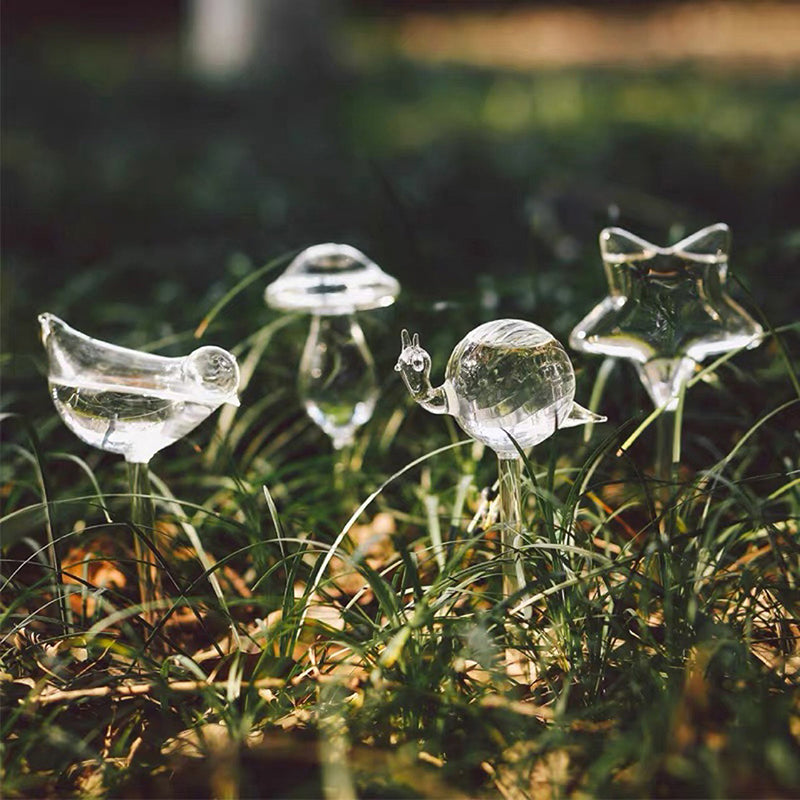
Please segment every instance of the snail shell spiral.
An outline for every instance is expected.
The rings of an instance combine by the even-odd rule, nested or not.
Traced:
[[[466,335],[454,349],[447,364],[445,388],[449,405],[459,424],[470,436],[485,443],[502,458],[516,458],[519,454],[510,437],[522,448],[526,449],[544,440],[565,423],[572,410],[575,387],[574,370],[565,349],[548,331],[530,321],[503,319],[483,324]]]

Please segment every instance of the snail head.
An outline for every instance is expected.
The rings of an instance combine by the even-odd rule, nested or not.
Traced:
[[[408,383],[415,383],[427,377],[430,371],[431,363],[430,356],[426,350],[419,345],[419,335],[415,333],[411,339],[407,330],[403,329],[401,333],[401,339],[402,349],[394,370],[402,373]]]
[[[235,357],[224,349],[213,346],[204,346],[192,352],[186,359],[184,370],[185,377],[206,392],[218,396],[221,402],[226,402],[238,405],[237,393],[239,382],[239,369]]]

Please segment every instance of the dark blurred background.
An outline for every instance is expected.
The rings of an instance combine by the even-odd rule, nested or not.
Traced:
[[[2,0],[2,331],[7,377],[27,373],[20,360],[38,352],[35,313],[47,308],[98,337],[133,344],[186,337],[216,300],[252,270],[287,251],[330,239],[357,245],[400,280],[405,290],[398,314],[454,343],[468,326],[493,316],[523,316],[545,325],[561,338],[606,289],[596,246],[600,228],[617,223],[662,245],[719,220],[733,228],[732,268],[775,324],[796,320],[800,242],[800,6],[786,2],[700,2],[696,3],[380,2],[373,0],[161,0],[157,2]],[[230,346],[267,316],[258,282],[216,325],[216,341]]]

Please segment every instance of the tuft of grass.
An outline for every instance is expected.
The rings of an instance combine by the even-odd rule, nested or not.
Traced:
[[[632,420],[586,446],[568,431],[524,457],[524,586],[511,598],[502,594],[503,553],[491,488],[481,491],[483,460],[460,441],[424,451],[381,480],[340,527],[316,527],[301,486],[332,483],[331,461],[310,456],[301,483],[289,464],[264,472],[258,453],[228,477],[218,471],[221,461],[195,457],[191,497],[179,499],[168,483],[182,484],[180,466],[165,461],[153,481],[167,605],[155,631],[143,624],[124,530],[128,506],[120,469],[103,470],[77,457],[67,483],[36,500],[37,470],[50,471],[63,458],[8,445],[18,478],[7,493],[14,506],[4,514],[2,683],[5,786],[9,794],[80,792],[114,796],[164,790],[166,775],[175,773],[185,789],[242,794],[261,784],[275,746],[288,763],[305,764],[292,782],[275,789],[338,796],[473,795],[479,791],[535,797],[544,791],[617,796],[754,793],[789,795],[797,785],[796,698],[798,662],[799,470],[770,444],[796,412],[796,400],[777,401],[701,470],[682,463],[669,488],[666,508],[653,502],[652,451],[640,447],[651,431]],[[67,631],[61,630],[52,561],[40,557],[55,546],[61,554]],[[241,444],[234,424],[215,432],[217,452],[233,465]],[[522,682],[507,661],[511,649],[533,666],[531,682]],[[52,543],[36,546],[37,528],[55,519]],[[692,438],[692,400],[687,403],[687,437]]]

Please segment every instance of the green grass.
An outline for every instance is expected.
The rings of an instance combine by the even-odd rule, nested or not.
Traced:
[[[799,239],[791,199],[798,189],[797,84],[788,77],[582,71],[527,76],[381,62],[366,75],[332,74],[290,93],[281,81],[202,89],[182,76],[140,74],[116,54],[113,94],[64,66],[57,72],[22,49],[8,80],[3,166],[9,209],[4,213],[3,406],[0,608],[0,732],[4,796],[535,797],[796,796],[800,788],[799,626],[800,412],[794,283]],[[493,454],[465,441],[453,421],[415,408],[393,370],[402,326],[421,331],[432,352],[435,383],[455,342],[479,323],[501,315],[535,320],[562,339],[604,291],[595,236],[616,214],[620,223],[660,243],[721,219],[734,229],[733,290],[750,309],[763,308],[770,334],[760,347],[707,366],[686,394],[680,461],[667,488],[653,479],[657,422],[628,364],[616,363],[595,400],[610,421],[591,432],[563,430],[530,453],[524,468],[525,588],[503,598]],[[210,342],[234,349],[243,371],[242,407],[222,411],[150,464],[163,593],[155,629],[146,624],[138,597],[127,475],[121,460],[85,446],[66,430],[50,406],[34,316],[47,309],[98,338],[173,355]],[[337,490],[337,456],[303,412],[294,385],[308,321],[265,310],[262,287],[299,247],[333,238],[359,245],[404,284],[398,305],[361,320],[382,380],[379,408],[344,460],[345,491]],[[575,356],[579,402],[589,403],[601,362]],[[510,650],[533,665],[533,680],[523,683],[507,665]],[[545,101],[566,93],[576,101],[562,107]],[[54,112],[63,119],[57,136],[47,122]]]
[[[778,372],[772,398],[755,419],[733,402],[726,410],[735,433],[702,468],[682,465],[663,510],[655,500],[648,426],[624,457],[615,454],[635,423],[599,426],[586,446],[574,432],[562,432],[533,452],[525,471],[526,588],[503,599],[496,502],[480,488],[492,482],[492,459],[461,440],[445,446],[447,425],[413,438],[410,426],[422,421],[394,386],[357,445],[359,503],[352,506],[332,491],[332,463],[320,436],[302,417],[287,440],[319,440],[303,459],[282,459],[261,436],[258,451],[243,459],[263,420],[220,422],[212,448],[177,445],[153,460],[154,490],[165,593],[155,631],[141,621],[122,464],[95,453],[70,457],[50,450],[19,417],[6,420],[2,654],[5,789],[10,796],[45,793],[315,796],[388,796],[504,794],[719,796],[792,793],[797,786],[798,451],[776,446],[798,414],[790,377]],[[51,528],[66,580],[66,619],[62,622],[41,527]],[[687,434],[702,421],[692,409],[702,396],[717,402],[728,378],[726,363],[714,374],[721,388],[695,387],[687,399]],[[506,662],[511,648],[534,666],[532,683],[516,681]],[[379,435],[399,413],[399,434],[386,444]],[[380,463],[412,457],[391,476],[380,472]],[[295,773],[276,762],[296,763]]]

